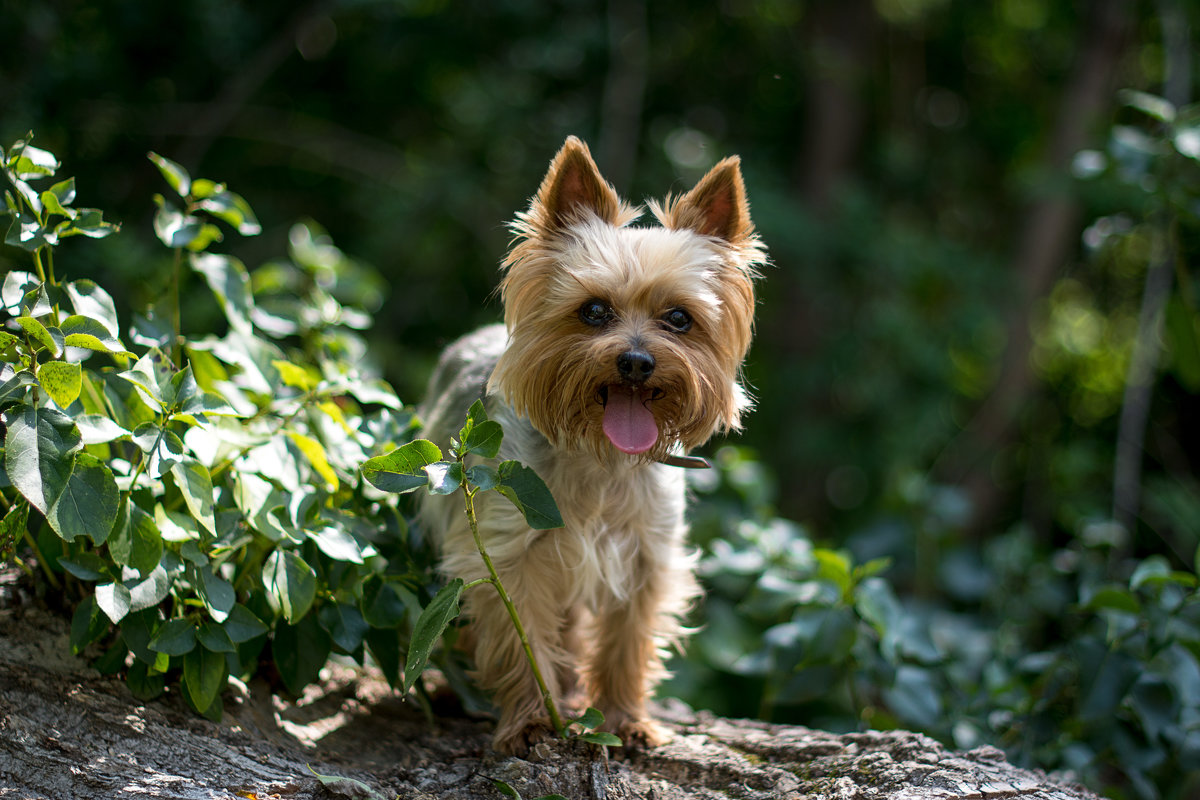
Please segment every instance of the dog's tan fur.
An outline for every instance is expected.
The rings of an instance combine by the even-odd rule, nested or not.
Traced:
[[[429,437],[445,445],[473,399],[484,395],[489,414],[506,429],[501,458],[515,458],[535,470],[552,490],[566,525],[557,531],[533,531],[509,502],[490,493],[480,496],[479,517],[486,546],[519,612],[552,693],[570,707],[594,704],[606,715],[606,726],[632,745],[657,745],[667,738],[648,713],[647,699],[664,673],[664,653],[686,633],[680,620],[698,593],[685,540],[685,485],[681,470],[655,462],[706,442],[715,432],[738,428],[749,403],[739,372],[751,340],[755,277],[766,256],[752,225],[737,157],[719,162],[689,193],[649,206],[662,227],[632,227],[641,210],[625,204],[601,176],[585,144],[571,136],[557,155],[529,208],[512,223],[517,238],[504,262],[505,325],[482,329],[452,345],[438,364],[422,414]],[[493,693],[501,714],[494,741],[501,752],[520,753],[551,732],[542,700],[506,611],[490,592],[474,591],[465,598],[479,682]],[[486,574],[460,506],[448,497],[423,500],[422,519],[440,542],[445,574],[471,580]],[[602,425],[609,390],[638,392],[660,433],[651,447],[631,455],[616,448]],[[617,368],[618,357],[632,347],[653,357],[652,375],[635,380]],[[601,327],[584,322],[580,306],[599,298],[613,314]],[[671,310],[686,310],[690,327],[681,332],[665,322]]]

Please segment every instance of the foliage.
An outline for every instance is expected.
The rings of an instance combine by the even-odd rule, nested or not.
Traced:
[[[1067,771],[1112,797],[1188,797],[1200,784],[1200,596],[1196,574],[1172,569],[1164,557],[1122,558],[1115,552],[1110,526],[1096,525],[1072,544],[1044,555],[1022,526],[989,542],[980,554],[954,544],[941,486],[912,492],[908,515],[927,536],[939,530],[936,598],[898,598],[891,585],[904,579],[903,548],[913,541],[880,530],[860,536],[855,549],[866,550],[869,538],[891,540],[896,559],[879,557],[862,562],[850,551],[820,547],[802,526],[771,516],[761,497],[763,469],[749,452],[726,448],[718,453],[721,482],[696,484],[707,500],[693,529],[704,544],[700,570],[708,590],[689,658],[675,661],[676,678],[664,690],[728,715],[750,715],[841,731],[867,727],[919,729],[966,750],[986,743],[1003,747],[1017,763]]]
[[[73,209],[74,183],[68,179],[38,193],[31,186],[54,175],[58,161],[25,138],[3,155],[11,223],[7,241],[30,251],[38,273],[9,271],[2,295],[11,333],[3,333],[4,535],[8,542],[23,536],[52,585],[78,600],[70,634],[74,651],[100,646],[97,664],[104,671],[124,670],[133,694],[150,699],[177,678],[189,704],[209,717],[220,717],[220,693],[229,677],[248,677],[269,661],[292,693],[312,682],[332,652],[362,660],[369,651],[394,685],[401,682],[398,655],[428,595],[430,556],[409,531],[402,515],[359,481],[358,465],[409,436],[410,414],[364,361],[364,344],[357,331],[370,321],[360,304],[375,288],[312,224],[294,227],[289,260],[271,262],[251,275],[238,259],[209,249],[230,230],[252,236],[260,228],[247,202],[220,183],[191,177],[178,163],[150,154],[173,191],[172,199],[156,196],[155,233],[176,254],[176,290],[169,302],[122,327],[108,292],[90,280],[57,280],[52,269],[54,246],[68,235],[102,236],[116,231],[93,209]],[[227,324],[224,335],[191,336],[178,329],[180,288],[198,277],[212,294]]]

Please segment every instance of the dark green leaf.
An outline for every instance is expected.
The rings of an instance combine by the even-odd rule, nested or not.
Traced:
[[[262,577],[269,601],[276,613],[281,613],[288,622],[293,623],[305,616],[315,597],[317,581],[315,571],[297,554],[289,550],[273,550],[264,563]]]
[[[456,578],[441,589],[430,602],[418,618],[414,626],[409,645],[404,674],[403,691],[408,693],[424,668],[434,646],[440,639],[447,626],[459,613],[458,602],[463,590],[464,584],[461,579]]]
[[[192,567],[197,578],[195,588],[200,598],[213,620],[220,623],[225,621],[236,604],[236,595],[232,585],[222,577],[214,573],[210,566]]]
[[[208,253],[192,255],[190,262],[193,269],[203,275],[222,308],[231,327],[240,333],[248,334],[252,331],[251,320],[254,304],[248,272],[242,262],[230,256]]]
[[[190,619],[182,618],[174,618],[165,622],[149,642],[148,647],[155,652],[164,653],[169,656],[180,656],[192,651],[196,645],[196,626]]]
[[[140,660],[134,662],[127,673],[126,683],[134,697],[143,701],[153,700],[162,694],[165,689],[165,676],[158,672],[151,672],[146,663]]]
[[[318,617],[322,625],[330,635],[334,643],[345,652],[352,653],[362,646],[364,639],[370,627],[356,607],[348,604],[332,602],[326,604],[320,609]]]
[[[3,414],[3,421],[7,428],[5,443],[5,466],[10,482],[40,511],[45,515],[65,488],[74,466],[74,454],[83,446],[79,431],[68,416],[52,408],[23,405],[10,409]]]
[[[361,603],[362,615],[369,625],[376,628],[395,628],[403,621],[407,612],[406,606],[392,584],[377,576],[373,576],[364,584]]]
[[[581,740],[593,744],[604,746],[620,747],[624,744],[621,738],[613,733],[605,732],[589,732],[576,737]]]
[[[464,452],[486,458],[494,458],[498,454],[503,438],[503,431],[499,423],[490,420],[474,423],[462,444]]]
[[[439,448],[431,442],[423,439],[416,439],[387,454],[370,459],[362,465],[361,470],[364,478],[376,488],[386,492],[399,493],[411,491],[426,484],[428,479],[423,467],[441,460],[442,454]]]
[[[235,643],[245,642],[267,633],[269,629],[254,613],[244,605],[236,604],[222,625],[229,638]]]
[[[107,541],[110,556],[116,563],[136,570],[143,576],[148,576],[160,561],[163,550],[162,537],[152,517],[132,501],[124,499],[119,507],[113,529]]]
[[[587,730],[591,731],[595,730],[601,726],[605,719],[603,713],[596,708],[589,706],[583,713],[572,721]]]
[[[77,655],[88,645],[98,640],[109,629],[109,619],[102,613],[93,596],[89,595],[78,606],[72,618],[69,641],[72,653]]]
[[[104,578],[107,574],[107,562],[96,553],[89,551],[83,551],[70,558],[64,556],[59,558],[58,563],[63,569],[81,580],[96,581]]]
[[[74,468],[65,486],[48,511],[47,519],[57,534],[66,541],[71,541],[80,536],[88,535],[96,545],[103,544],[114,526],[120,501],[120,495],[112,472],[100,460],[85,452],[76,454]]]
[[[206,620],[201,622],[196,631],[196,638],[203,647],[213,652],[228,653],[236,652],[236,647],[228,633],[220,624],[211,620]]]
[[[466,470],[466,479],[473,485],[484,492],[493,489],[499,485],[500,479],[497,470],[489,465],[483,464],[478,464],[471,467]]]
[[[288,691],[296,695],[300,694],[304,687],[316,680],[331,651],[332,640],[319,623],[315,615],[306,615],[295,625],[283,624],[277,625],[272,645],[273,659]]]
[[[193,649],[183,657],[183,687],[195,708],[202,711],[209,708],[214,702],[219,702],[219,693],[225,683],[226,675],[226,659],[224,655],[201,646]]]
[[[521,511],[530,527],[539,530],[560,528],[564,524],[561,515],[549,490],[539,476],[530,468],[511,460],[500,463],[498,470],[500,481],[497,489]]]
[[[401,663],[400,652],[401,648],[399,631],[394,628],[383,629],[377,628],[371,628],[366,635],[366,642],[371,655],[392,688],[399,688],[402,682],[400,673]]]

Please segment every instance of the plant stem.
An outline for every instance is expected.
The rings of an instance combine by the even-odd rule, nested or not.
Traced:
[[[477,548],[491,577],[488,581],[493,584],[512,621],[521,643],[548,712],[553,727],[560,736],[565,736],[565,728],[554,701],[537,662],[527,635],[511,598],[504,587],[480,536],[474,504],[474,494],[479,490],[469,488],[464,481],[463,488],[468,522]],[[469,585],[476,585],[481,581],[474,581]]]

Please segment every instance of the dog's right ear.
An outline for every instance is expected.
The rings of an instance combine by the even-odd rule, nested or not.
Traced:
[[[553,159],[532,206],[531,212],[541,211],[540,220],[546,229],[561,229],[586,217],[589,211],[610,224],[618,224],[622,213],[622,204],[615,190],[601,175],[586,144],[575,136],[570,136]]]

